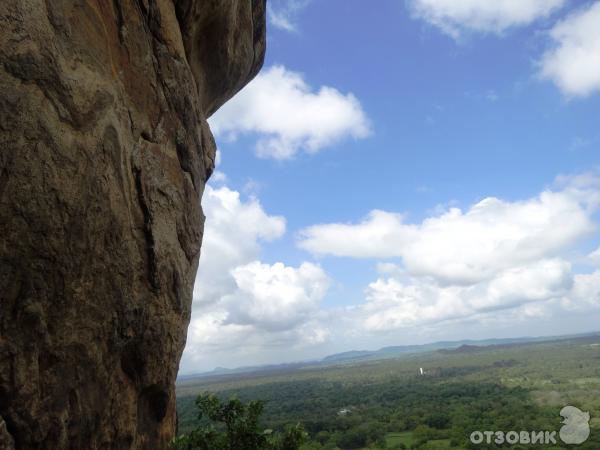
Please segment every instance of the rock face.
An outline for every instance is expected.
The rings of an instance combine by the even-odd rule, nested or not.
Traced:
[[[204,218],[199,199],[214,167],[215,143],[205,119],[249,81],[261,68],[265,47],[265,0],[0,0],[0,449],[162,449],[173,436],[176,422],[174,384],[189,322],[193,284],[198,263]]]

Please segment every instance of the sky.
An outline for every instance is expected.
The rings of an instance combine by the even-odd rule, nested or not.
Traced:
[[[600,330],[600,1],[525,0],[269,0],[267,50],[265,65],[258,77],[209,119],[218,147],[217,167],[201,200],[207,217],[186,348],[179,368],[182,374],[237,367],[317,359],[336,352],[448,340],[568,334]]]

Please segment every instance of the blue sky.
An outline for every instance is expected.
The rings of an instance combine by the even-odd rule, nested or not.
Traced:
[[[600,2],[552,0],[497,1],[477,0],[379,0],[373,8],[358,0],[270,0],[269,5],[268,50],[263,72],[209,120],[219,147],[219,164],[202,201],[207,221],[188,340],[181,367],[181,373],[209,370],[216,366],[230,367],[318,358],[332,352],[438,340],[569,333],[600,329],[600,236],[598,226],[600,203]]]

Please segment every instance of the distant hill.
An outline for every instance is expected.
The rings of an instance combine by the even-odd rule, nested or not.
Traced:
[[[505,338],[499,338],[480,340],[442,341],[427,344],[419,345],[396,346],[384,347],[378,350],[370,351],[352,351],[331,355],[324,358],[321,362],[339,362],[357,360],[374,360],[392,358],[408,354],[420,353],[432,351],[440,351],[460,353],[465,353],[479,351],[486,347],[495,346],[501,346],[530,343],[572,339],[585,337],[600,336],[600,332],[590,332],[581,334],[557,336],[533,337]]]
[[[257,366],[249,366],[230,369],[228,368],[218,367],[211,371],[196,374],[182,375],[178,376],[178,381],[183,381],[191,379],[223,376],[228,375],[234,375],[261,372],[276,372],[285,371],[302,368],[311,365],[319,364],[321,361],[305,361],[303,362],[299,362],[278,364]]]
[[[439,352],[442,353],[446,354],[461,353],[470,353],[482,351],[489,348],[495,346],[484,346],[472,345],[464,344],[466,345],[461,345],[460,347],[453,349],[440,349]]]
[[[372,351],[364,350],[362,351],[351,351],[330,355],[322,359],[322,362],[330,362],[341,361],[351,359],[355,359],[360,358],[367,357],[373,353]]]
[[[231,369],[219,367],[211,371],[197,374],[179,376],[177,380],[182,381],[198,378],[204,378],[270,372],[280,372],[311,367],[325,366],[375,360],[397,358],[405,355],[436,351],[444,353],[469,353],[481,351],[493,346],[502,347],[523,344],[567,340],[594,337],[600,337],[600,332],[586,333],[571,335],[536,337],[504,338],[477,340],[443,341],[419,345],[390,346],[375,350],[354,350],[330,355],[320,360],[258,366],[243,367]]]

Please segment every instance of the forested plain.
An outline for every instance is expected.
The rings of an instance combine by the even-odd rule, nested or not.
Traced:
[[[596,336],[548,342],[491,346],[467,346],[376,361],[353,360],[325,367],[319,365],[284,371],[265,372],[186,379],[178,384],[178,433],[183,435],[207,424],[207,417],[199,420],[195,400],[199,394],[213,393],[223,401],[233,398],[246,402],[257,400],[264,402],[264,409],[260,419],[260,428],[276,433],[299,425],[305,432],[303,450],[330,449],[437,449],[506,448],[523,449],[536,448],[557,449],[561,448],[600,449],[600,338]],[[556,431],[557,445],[489,444],[473,444],[469,438],[473,431],[543,431]],[[562,444],[558,436],[561,425],[560,409],[567,405],[572,405],[590,413],[591,435],[584,444],[575,447]]]

